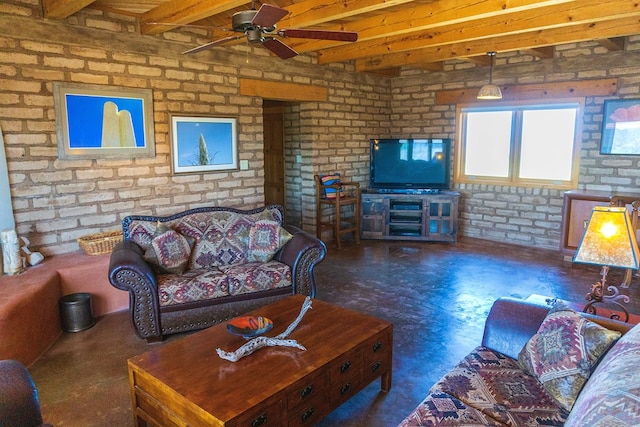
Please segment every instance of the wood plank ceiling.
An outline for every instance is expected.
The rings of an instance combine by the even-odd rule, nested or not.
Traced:
[[[442,68],[442,61],[456,59],[488,64],[487,52],[525,51],[539,57],[551,57],[555,45],[596,40],[609,50],[620,50],[625,36],[640,34],[640,5],[637,1],[617,0],[264,0],[268,3],[286,8],[290,13],[277,24],[278,28],[306,28],[354,31],[358,33],[358,41],[353,43],[287,38],[281,40],[301,54],[316,52],[320,64],[354,61],[357,71],[395,74],[402,66],[437,70]],[[215,40],[230,35],[218,28],[230,28],[232,13],[252,8],[250,0],[42,0],[44,16],[50,19],[63,19],[87,7],[137,17],[143,34],[156,34],[166,31],[180,31],[178,27],[159,26],[152,23],[211,25],[210,39]],[[224,45],[213,49],[225,49]]]

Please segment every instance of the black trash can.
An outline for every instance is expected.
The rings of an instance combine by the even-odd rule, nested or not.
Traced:
[[[87,293],[74,293],[62,297],[59,301],[62,329],[66,332],[77,332],[91,328],[95,323],[92,310],[91,301],[91,294]]]

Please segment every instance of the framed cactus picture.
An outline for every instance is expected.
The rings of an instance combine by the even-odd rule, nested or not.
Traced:
[[[80,84],[53,82],[53,84],[59,159],[129,159],[139,157],[155,157],[155,151],[152,94],[152,90],[99,85]]]
[[[237,128],[237,119],[232,117],[181,116],[173,115],[171,119],[171,134],[172,170],[173,174],[196,173],[238,169]]]

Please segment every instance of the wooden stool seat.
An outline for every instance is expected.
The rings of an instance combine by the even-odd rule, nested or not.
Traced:
[[[350,233],[354,233],[354,239],[356,244],[360,244],[360,184],[355,182],[347,182],[340,180],[340,184],[328,184],[323,182],[320,175],[314,175],[316,187],[316,236],[322,240],[322,230],[331,229],[338,249],[341,249],[341,236]],[[351,211],[351,215],[345,215],[343,211],[345,207]],[[328,194],[334,194],[336,197],[327,197]],[[325,212],[329,217],[324,219]]]

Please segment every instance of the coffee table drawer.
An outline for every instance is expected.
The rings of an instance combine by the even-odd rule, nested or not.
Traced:
[[[293,410],[288,413],[288,426],[291,427],[312,426],[318,421],[330,412],[331,407],[326,396],[317,395],[313,400],[304,405],[300,405],[297,409]]]
[[[229,421],[226,425],[233,427],[277,427],[282,426],[283,404],[282,400],[279,400],[263,407],[257,406],[253,408],[245,414],[241,415],[234,419]]]
[[[360,368],[355,374],[338,383],[332,384],[329,393],[331,402],[337,405],[347,400],[361,390],[362,380],[362,372]]]
[[[330,384],[333,385],[342,383],[353,376],[359,374],[362,367],[362,354],[361,347],[358,347],[338,357],[330,364],[329,371]]]
[[[324,397],[328,386],[328,379],[326,373],[322,372],[317,372],[317,373],[309,375],[290,387],[287,388],[287,410],[290,412],[301,405],[306,406],[312,405],[318,398]]]
[[[391,354],[392,344],[392,339],[391,328],[378,334],[374,337],[366,341],[363,345],[363,357],[365,366],[380,360],[389,358]]]

